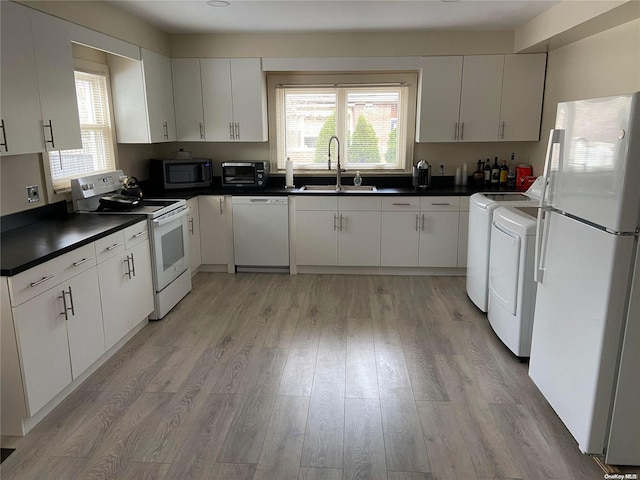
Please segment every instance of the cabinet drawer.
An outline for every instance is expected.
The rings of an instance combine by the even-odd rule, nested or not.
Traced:
[[[364,198],[361,197],[357,198],[349,196],[345,196],[341,197],[338,197],[338,210],[365,211],[381,211],[381,197],[377,196]]]
[[[95,247],[97,258],[97,262],[100,263],[105,260],[121,253],[125,251],[125,240],[124,231],[119,231],[95,241]]]
[[[421,197],[421,211],[459,211],[460,201],[460,197],[442,196],[431,196],[427,197]]]
[[[60,272],[61,270],[60,257],[58,257],[9,278],[9,285],[11,301],[12,306],[15,307],[57,285],[61,280]]]
[[[148,239],[148,225],[147,221],[142,221],[124,229],[125,246],[127,250],[138,244]]]
[[[302,196],[300,195],[295,198],[296,206],[296,210],[303,211],[333,211],[337,210],[337,196]]]
[[[404,196],[400,197],[382,197],[382,211],[419,211],[421,201],[420,197],[407,197]]]
[[[61,282],[66,280],[92,267],[97,263],[94,243],[90,243],[82,247],[78,248],[59,257],[61,278],[60,279]]]

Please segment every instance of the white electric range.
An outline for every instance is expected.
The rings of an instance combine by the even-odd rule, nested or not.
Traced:
[[[117,214],[121,215],[134,214],[147,216],[153,276],[154,298],[154,311],[149,318],[154,321],[163,318],[192,288],[189,268],[187,230],[187,215],[189,210],[184,199],[144,199],[139,206],[132,201],[130,205],[124,202],[119,206],[114,206],[112,201],[108,207],[101,207],[100,198],[118,196],[123,188],[123,182],[126,178],[122,170],[76,178],[71,181],[73,206],[76,213],[100,214]]]

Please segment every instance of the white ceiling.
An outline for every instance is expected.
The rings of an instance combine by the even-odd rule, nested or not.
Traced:
[[[509,30],[517,28],[559,2],[550,0],[517,1],[513,0],[462,0],[458,1],[424,0],[292,0],[285,1],[267,0],[229,0],[231,5],[227,7],[214,7],[207,5],[205,0],[113,0],[108,3],[143,19],[168,33],[265,32],[389,31],[408,30]]]

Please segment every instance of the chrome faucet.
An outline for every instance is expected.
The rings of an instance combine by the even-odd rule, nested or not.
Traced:
[[[337,136],[334,135],[330,137],[328,144],[328,169],[331,170],[331,144],[334,139],[337,143],[338,147],[337,154],[336,182],[336,191],[341,191],[342,187],[341,186],[341,174],[347,170],[341,168],[340,157],[340,145],[339,140]]]

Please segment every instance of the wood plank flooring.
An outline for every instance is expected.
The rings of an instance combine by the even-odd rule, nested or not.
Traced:
[[[163,321],[150,323],[16,445],[17,449],[0,467],[2,480],[58,479],[179,480],[366,480],[603,479],[603,473],[590,458],[580,454],[575,442],[527,376],[527,365],[521,363],[497,340],[486,319],[466,297],[463,278],[437,277],[198,273],[193,290]]]

